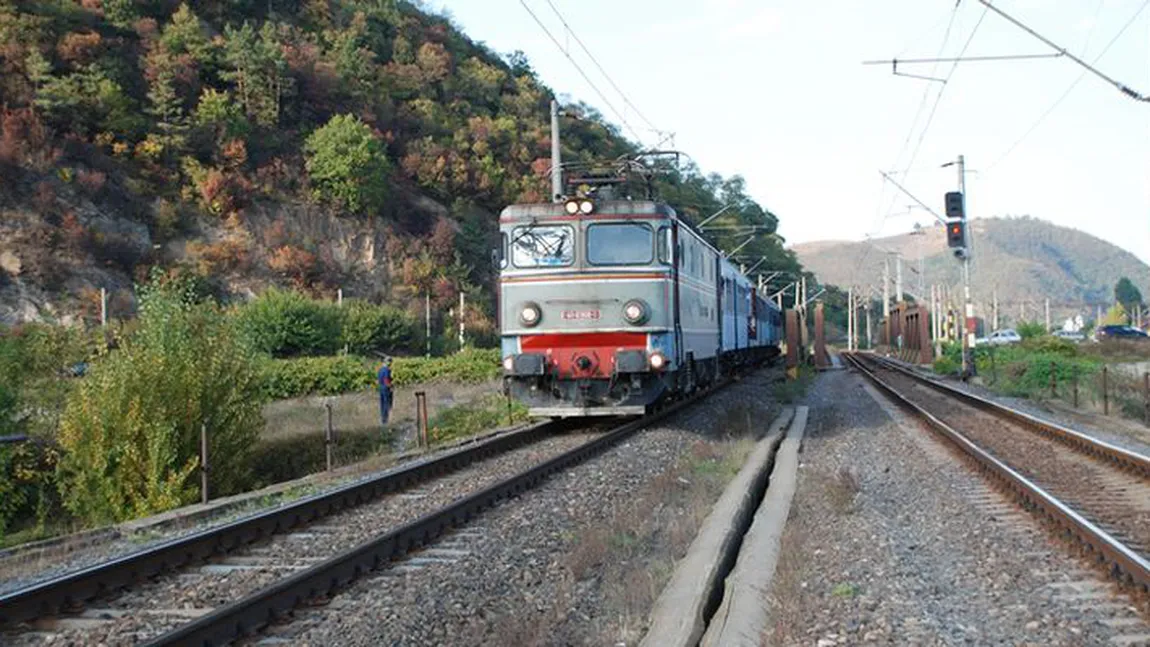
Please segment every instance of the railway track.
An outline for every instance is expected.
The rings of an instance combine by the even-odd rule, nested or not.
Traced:
[[[499,437],[402,470],[276,510],[205,531],[0,597],[0,643],[37,644],[47,632],[84,644],[220,645],[252,635],[299,605],[322,602],[356,578],[425,545],[500,500],[531,488],[552,474],[572,466],[726,385],[726,381],[706,392],[605,432],[593,431],[601,422],[582,433],[555,434],[562,423],[547,423]]]
[[[999,482],[1026,508],[1037,513],[1060,530],[1060,534],[1079,543],[1094,561],[1101,563],[1120,581],[1144,593],[1150,589],[1150,457],[1134,453],[933,380],[887,360],[859,355],[847,355],[849,362],[902,406],[909,409],[968,456],[979,469]]]

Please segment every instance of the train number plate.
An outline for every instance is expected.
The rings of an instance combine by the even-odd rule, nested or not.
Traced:
[[[599,309],[590,309],[588,310],[566,310],[562,311],[562,319],[567,320],[599,320],[601,316]]]

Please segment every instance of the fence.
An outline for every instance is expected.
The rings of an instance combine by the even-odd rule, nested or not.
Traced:
[[[465,386],[444,384],[430,385],[417,392],[397,391],[387,425],[382,425],[378,394],[373,391],[330,397],[314,397],[274,403],[265,408],[265,430],[255,448],[251,463],[256,482],[253,489],[325,471],[331,471],[376,456],[387,456],[430,448],[478,433],[518,424],[526,419],[526,410],[499,391],[483,385]],[[211,422],[203,427],[201,455],[206,444],[207,489],[211,497]],[[201,470],[201,499],[205,500],[203,481],[205,471]]]
[[[1052,361],[1030,363],[1022,371],[1034,374],[1020,380],[1018,375],[1009,375],[1010,371],[1018,372],[1017,365],[1004,365],[998,361],[992,348],[987,354],[990,371],[983,376],[991,387],[1009,386],[1005,389],[1007,395],[1064,402],[1076,409],[1083,409],[1142,421],[1146,426],[1150,427],[1150,372],[1144,372],[1139,375],[1114,370],[1105,364],[1100,366]]]

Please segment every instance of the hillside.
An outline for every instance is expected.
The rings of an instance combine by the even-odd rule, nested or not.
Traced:
[[[997,292],[1001,318],[1014,322],[1023,312],[1028,319],[1041,319],[1045,299],[1050,298],[1053,318],[1094,312],[1096,306],[1112,304],[1114,285],[1120,277],[1127,276],[1145,293],[1150,285],[1150,268],[1131,253],[1088,234],[1030,217],[974,219],[971,223],[974,254],[971,267],[972,289],[978,316],[990,316],[993,297]],[[919,263],[921,257],[925,271],[926,299],[931,284],[948,284],[956,296],[961,296],[961,265],[947,250],[944,230],[939,226],[922,229],[922,233],[897,235],[868,242],[817,241],[793,246],[802,264],[823,282],[845,287],[851,285],[881,289],[882,265],[886,250],[902,254],[904,291],[917,296],[920,289]],[[891,278],[895,276],[894,260],[891,255]]]
[[[310,0],[303,3],[88,0],[27,3],[0,1],[0,321],[98,319],[100,289],[108,290],[110,317],[130,316],[135,306],[134,283],[158,266],[172,273],[192,274],[221,299],[243,298],[278,283],[329,298],[342,293],[422,310],[423,294],[432,295],[437,330],[449,329],[448,312],[462,290],[468,293],[469,330],[490,330],[492,313],[490,251],[496,243],[496,214],[510,202],[539,200],[548,190],[550,89],[543,85],[521,52],[499,54],[470,39],[448,21],[404,0]],[[724,178],[687,166],[663,169],[654,184],[660,196],[699,220],[731,203],[725,222],[777,225],[777,217],[748,197],[740,177]],[[565,163],[615,159],[640,150],[590,107],[565,105],[562,145]],[[765,236],[745,252],[770,256],[766,266],[798,269],[793,257]]]

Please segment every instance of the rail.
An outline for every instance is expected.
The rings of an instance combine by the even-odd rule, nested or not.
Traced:
[[[733,380],[727,379],[708,389],[656,412],[607,432],[602,436],[521,473],[459,499],[445,507],[372,539],[316,565],[276,582],[253,594],[203,616],[147,643],[151,646],[172,645],[221,645],[255,633],[307,600],[331,595],[335,590],[431,541],[450,528],[463,523],[500,500],[530,489],[552,474],[565,470],[585,460],[643,428],[661,420],[730,384]]]
[[[73,572],[0,596],[0,627],[58,614],[63,610],[75,608],[90,600],[108,595],[135,582],[190,564],[221,555],[258,540],[308,524],[340,510],[360,505],[384,495],[402,490],[437,476],[458,470],[478,460],[542,438],[557,428],[560,423],[546,422],[507,433],[359,481],[270,510],[169,541],[154,547]]]
[[[1005,417],[1061,442],[1077,450],[1114,463],[1150,479],[1150,457],[1111,444],[1049,421],[1043,420],[1034,416],[922,375],[908,368],[884,358],[872,358],[884,366],[914,379],[938,391],[958,398],[982,410]]]
[[[875,374],[856,355],[845,355],[852,366],[892,397],[897,403],[914,413],[965,453],[984,471],[994,477],[1028,508],[1039,511],[1046,518],[1072,536],[1094,553],[1097,560],[1104,562],[1123,580],[1145,591],[1150,591],[1150,562],[1102,529],[1019,473],[984,450],[956,430],[905,397]]]

